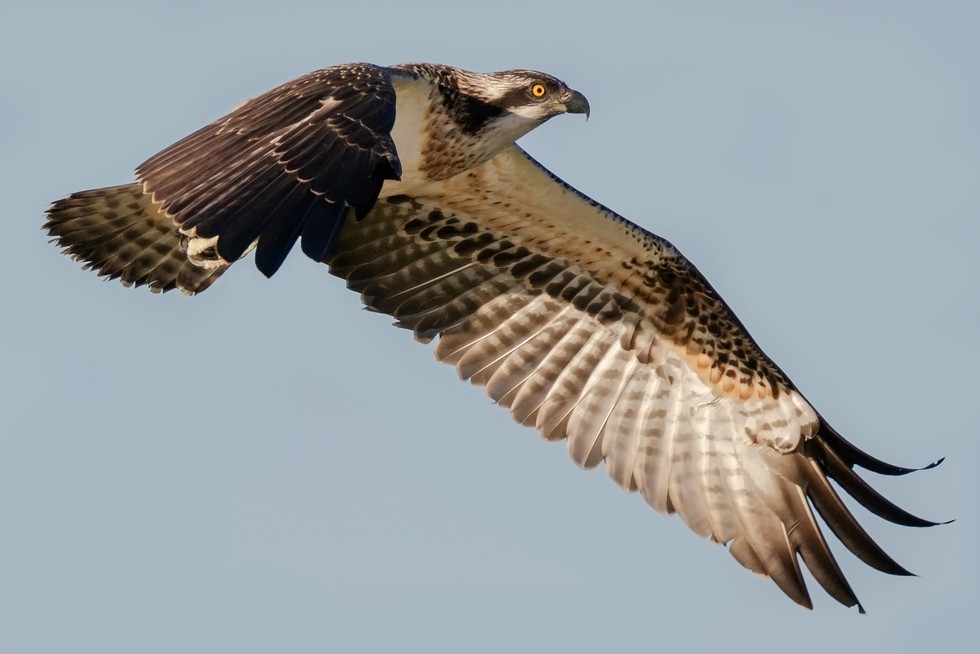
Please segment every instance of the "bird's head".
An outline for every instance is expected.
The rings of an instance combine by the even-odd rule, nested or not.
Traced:
[[[495,73],[473,73],[461,71],[457,78],[458,91],[465,100],[458,105],[464,129],[472,133],[495,134],[513,141],[552,117],[565,113],[590,114],[589,103],[583,94],[570,88],[562,81],[548,74],[530,70],[509,70]]]
[[[570,88],[562,81],[550,75],[536,71],[526,70],[512,70],[495,73],[490,73],[483,76],[482,87],[475,93],[482,94],[485,101],[505,111],[532,121],[542,122],[556,115],[564,113],[584,113],[588,117],[590,110],[589,103],[583,94]]]
[[[395,67],[432,82],[434,93],[442,97],[428,114],[428,144],[424,149],[426,174],[432,180],[445,179],[487,161],[530,131],[554,116],[565,113],[589,114],[589,104],[584,96],[553,76],[533,70],[513,70],[491,73],[477,73],[451,67],[431,64],[404,64]],[[444,146],[452,142],[452,149]],[[451,149],[452,157],[445,156]]]

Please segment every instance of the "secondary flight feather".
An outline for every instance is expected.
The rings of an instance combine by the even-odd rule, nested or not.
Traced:
[[[664,514],[676,513],[698,534],[726,546],[743,567],[770,577],[794,601],[811,608],[800,560],[831,597],[848,606],[861,606],[829,548],[814,514],[863,562],[886,573],[909,574],[877,545],[844,504],[830,480],[877,516],[908,527],[933,525],[888,502],[854,471],[855,466],[890,476],[912,471],[866,455],[831,428],[760,348],[698,270],[671,245],[566,185],[514,144],[517,139],[557,114],[590,112],[586,97],[550,75],[530,70],[474,73],[442,65],[414,64],[385,67],[355,63],[315,71],[255,98],[140,164],[132,184],[78,192],[52,204],[45,229],[66,252],[104,276],[156,291],[204,292],[232,264],[254,250],[256,266],[267,276],[275,273],[298,240],[304,253],[347,281],[370,309],[391,315],[421,341],[436,340],[436,357],[455,366],[462,378],[480,386],[519,423],[535,428],[548,440],[565,440],[573,460],[586,469],[604,462],[611,479]]]

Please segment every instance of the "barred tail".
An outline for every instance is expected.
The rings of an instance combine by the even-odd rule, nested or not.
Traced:
[[[171,219],[156,208],[139,183],[78,192],[55,202],[48,210],[44,228],[64,252],[108,279],[119,279],[127,286],[148,286],[153,292],[163,292],[176,288],[187,294],[199,293],[207,288],[222,274],[229,264],[219,259],[214,261],[190,260],[187,251],[188,238],[178,232]]]

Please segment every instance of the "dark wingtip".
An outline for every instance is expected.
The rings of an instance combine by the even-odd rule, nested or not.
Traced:
[[[834,450],[830,443],[816,440],[814,454],[823,464],[827,474],[832,478],[851,496],[866,508],[880,517],[893,523],[911,527],[925,527],[934,526],[940,523],[920,518],[897,506],[873,488],[850,467],[839,451]]]
[[[937,467],[945,461],[945,457],[941,457],[940,459],[921,467],[904,467],[892,466],[900,471],[895,472],[881,473],[883,474],[887,474],[895,476],[902,476],[907,474],[931,469]],[[871,469],[876,472],[878,471]]]
[[[348,202],[352,205],[355,211],[355,218],[360,221],[371,211],[376,203],[384,184],[388,180],[400,181],[402,172],[400,161],[395,157],[389,156],[379,160],[372,175],[371,181],[362,191],[347,198]]]
[[[302,232],[301,249],[306,255],[315,261],[322,262],[333,249],[347,215],[349,207],[342,202],[332,203],[316,201],[314,210],[308,213]]]
[[[945,457],[923,467],[907,467],[891,464],[871,456],[848,441],[842,436],[821,417],[820,422],[820,434],[837,453],[849,468],[856,465],[876,473],[891,476],[900,476],[919,471],[934,468],[944,461]]]

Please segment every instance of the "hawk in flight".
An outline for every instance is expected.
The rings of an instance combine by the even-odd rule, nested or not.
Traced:
[[[514,144],[517,139],[559,113],[590,113],[586,97],[550,75],[524,69],[484,74],[429,63],[381,67],[356,63],[318,70],[260,95],[140,164],[135,183],[75,193],[52,204],[44,227],[62,249],[105,277],[158,291],[202,292],[254,248],[256,265],[267,277],[275,273],[295,244],[360,294],[367,308],[390,315],[424,343],[437,338],[435,357],[456,367],[461,378],[484,387],[494,401],[548,440],[565,440],[572,459],[586,469],[604,462],[611,479],[664,514],[678,514],[695,533],[724,545],[745,568],[770,577],[794,602],[812,607],[799,560],[833,599],[861,608],[816,522],[814,508],[837,538],[864,563],[889,574],[910,574],[882,550],[852,516],[830,481],[872,512],[902,526],[932,525],[889,502],[853,471],[856,466],[890,476],[912,471],[874,458],[845,440],[818,414],[775,363],[766,356],[703,275],[670,244],[568,186]]]

